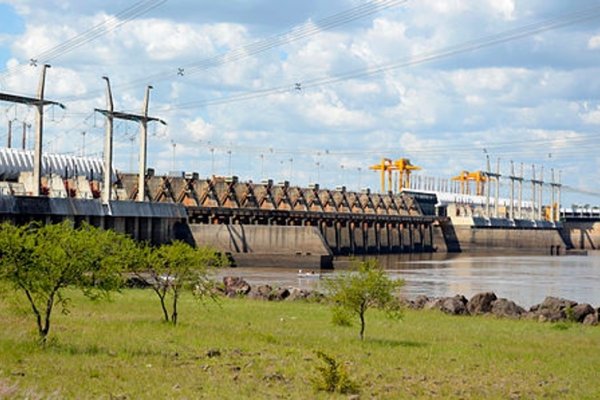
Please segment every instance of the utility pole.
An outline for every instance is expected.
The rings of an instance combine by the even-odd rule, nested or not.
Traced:
[[[523,162],[521,162],[520,175],[518,179],[519,184],[518,201],[518,218],[520,219],[524,218],[522,216],[522,210],[523,190],[524,170],[524,166]]]
[[[538,181],[536,180],[535,169],[535,165],[532,164],[532,177],[531,181],[532,187],[532,202],[531,219],[535,221],[536,213],[536,185]]]
[[[509,177],[510,179],[510,207],[509,216],[511,220],[514,220],[514,185],[515,181],[514,170],[514,163],[511,159],[510,163],[511,165],[511,172]]]
[[[82,145],[81,156],[84,157],[85,157],[85,141],[86,131],[83,131],[81,132],[82,136]]]
[[[319,183],[320,179],[320,162],[318,161],[316,162],[317,172],[317,179],[316,183]]]
[[[41,191],[41,179],[42,157],[43,122],[44,96],[46,72],[51,65],[45,64],[42,68],[38,89],[38,98],[39,102],[37,105],[37,121],[34,146],[34,162],[33,181],[34,189],[33,196],[39,196]]]
[[[551,213],[550,222],[554,223],[556,222],[555,207],[555,189],[556,185],[555,180],[554,168],[551,168],[551,180],[550,184],[551,190],[551,200],[550,207]]]
[[[22,150],[26,150],[26,143],[27,133],[27,129],[31,127],[31,125],[26,123],[27,122],[23,122],[22,127]]]
[[[12,142],[12,120],[9,120],[8,123],[7,143],[7,148],[11,148]]]
[[[495,203],[494,214],[495,218],[499,218],[499,199],[500,177],[500,158],[497,158],[496,168],[495,179],[496,177],[495,192]]]
[[[35,106],[36,110],[36,129],[34,149],[33,187],[32,196],[39,197],[41,192],[41,178],[42,156],[43,116],[44,106],[49,105],[57,105],[63,109],[67,108],[63,104],[52,101],[44,100],[44,93],[46,72],[50,65],[46,64],[42,66],[38,89],[37,98],[33,98],[0,93],[0,101],[5,101],[15,103],[25,104]]]
[[[103,203],[106,204],[111,200],[112,173],[112,163],[113,119],[127,120],[141,123],[140,145],[138,187],[137,201],[143,202],[145,199],[145,180],[147,157],[147,126],[148,122],[156,121],[166,126],[166,122],[158,118],[148,116],[149,93],[153,86],[147,86],[141,114],[137,114],[120,112],[114,112],[113,107],[112,94],[108,77],[103,77],[107,84],[107,110],[94,109],[107,118],[107,124],[105,140],[105,149],[104,170],[105,176],[103,196]]]
[[[134,152],[134,145],[135,137],[133,136],[132,135],[129,139],[131,143],[130,155],[129,166],[129,172],[133,172],[134,168],[134,156],[133,158]]]
[[[112,164],[113,142],[113,125],[114,117],[113,119],[114,106],[109,78],[105,76],[101,78],[105,80],[107,87],[106,91],[107,103],[107,111],[105,115],[107,120],[106,126],[104,148],[104,185],[101,197],[102,203],[108,205],[111,200],[112,194]]]
[[[561,217],[560,213],[561,205],[561,186],[562,188],[561,179],[561,170],[559,170],[558,173],[558,183],[556,184],[557,190],[557,201],[558,215],[558,219],[560,223]]]
[[[490,155],[486,154],[486,172],[485,174],[487,178],[486,197],[486,218],[490,219],[490,197],[491,175],[491,169],[489,156]]]
[[[544,171],[543,164],[540,169],[540,176],[538,184],[539,186],[539,199],[538,216],[538,220],[542,220],[543,197],[543,187],[544,181],[543,183],[544,175]]]
[[[172,140],[171,139],[172,151],[172,156],[171,171],[175,171],[176,150],[176,142]]]
[[[229,149],[227,152],[228,156],[228,176],[232,177],[232,169],[231,160],[232,150]]]

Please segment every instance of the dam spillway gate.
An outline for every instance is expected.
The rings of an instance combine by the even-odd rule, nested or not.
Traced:
[[[286,182],[275,184],[271,181],[256,183],[218,177],[199,179],[195,176],[185,177],[147,176],[145,199],[152,202],[180,203],[186,207],[189,225],[223,225],[299,227],[314,227],[319,231],[325,244],[333,255],[417,252],[431,252],[437,249],[434,228],[439,218],[435,216],[436,196],[422,193],[379,194],[368,191],[358,192],[346,191],[344,187],[333,190],[321,188],[317,185],[306,188],[291,186]],[[121,175],[119,193],[132,199],[137,195],[136,175]]]

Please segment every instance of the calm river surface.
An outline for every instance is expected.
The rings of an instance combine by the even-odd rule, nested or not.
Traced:
[[[600,255],[578,256],[531,256],[517,255],[513,256],[425,254],[421,255],[389,255],[376,257],[393,278],[403,278],[406,283],[402,290],[406,297],[413,298],[421,294],[429,296],[451,296],[457,294],[463,294],[468,298],[476,293],[484,291],[494,291],[498,297],[503,297],[513,300],[522,306],[527,307],[540,302],[547,296],[556,296],[589,303],[596,307],[600,306]],[[230,275],[242,277],[252,284],[267,283],[273,286],[293,286],[305,288],[319,288],[321,284],[318,278],[297,278],[297,270],[288,268],[247,268],[232,268],[221,271],[220,276]],[[343,272],[352,264],[349,258],[340,258],[335,261],[335,271],[323,273],[323,280],[329,275]]]

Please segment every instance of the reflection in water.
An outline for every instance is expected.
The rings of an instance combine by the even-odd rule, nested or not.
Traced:
[[[424,254],[389,255],[376,257],[392,277],[405,279],[406,284],[402,290],[405,297],[412,298],[422,294],[429,296],[451,296],[457,294],[463,294],[468,298],[476,293],[486,291],[494,291],[498,297],[504,297],[512,300],[525,307],[541,302],[547,296],[563,297],[577,301],[590,303],[596,307],[600,306],[600,256],[525,256],[521,255],[507,256],[488,255],[440,254]],[[288,268],[238,268],[221,271],[220,276],[231,275],[242,276],[251,284],[269,283],[274,286],[285,285],[316,289],[320,287],[319,281],[314,279],[298,279],[296,270]],[[335,263],[334,274],[349,268],[352,262],[350,258],[339,258]]]

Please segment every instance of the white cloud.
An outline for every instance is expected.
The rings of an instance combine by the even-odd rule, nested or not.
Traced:
[[[588,48],[591,49],[596,49],[600,48],[600,36],[598,35],[594,36],[592,36],[588,41]]]
[[[194,141],[201,140],[206,141],[211,139],[215,133],[215,127],[200,117],[193,120],[185,122],[186,131]]]
[[[436,13],[445,14],[457,14],[465,11],[469,6],[467,1],[463,0],[421,0],[419,7],[432,11]]]
[[[514,14],[516,6],[514,0],[487,0],[489,6],[496,12],[502,15],[504,19],[508,20],[512,20],[515,18]]]
[[[349,7],[348,1],[291,3],[283,9],[277,2],[245,3],[242,12],[223,2],[181,2],[170,3],[57,58],[48,74],[47,95],[58,101],[65,99],[69,108],[64,122],[47,124],[48,136],[58,148],[75,152],[80,144],[72,136],[83,129],[89,132],[88,148],[101,151],[102,125],[90,122],[92,108],[104,105],[103,75],[111,76],[117,109],[139,111],[146,84],[154,84],[150,112],[169,121],[168,137],[152,137],[150,159],[158,170],[171,168],[170,140],[175,140],[182,169],[194,169],[206,176],[211,168],[210,154],[205,145],[209,139],[219,155],[215,168],[222,172],[227,169],[226,149],[234,148],[233,168],[257,180],[257,154],[269,148],[275,149],[267,167],[274,171],[292,157],[295,178],[315,179],[314,154],[329,149],[331,154],[321,156],[323,184],[334,186],[342,179],[357,182],[359,165],[364,167],[362,185],[377,186],[377,176],[365,173],[367,165],[383,155],[393,157],[412,152],[413,162],[430,172],[454,174],[461,169],[481,166],[481,149],[498,142],[519,141],[531,136],[538,145],[523,143],[518,148],[496,148],[528,163],[539,162],[540,154],[551,148],[556,168],[566,168],[576,150],[588,151],[587,157],[580,157],[581,171],[592,168],[600,157],[592,152],[594,143],[586,139],[600,123],[600,104],[594,100],[600,87],[598,51],[600,38],[595,29],[584,25],[547,32],[424,64],[414,64],[377,74],[362,74],[334,83],[340,74],[381,66],[542,20],[545,15],[558,15],[564,6],[557,1],[522,3],[511,0],[432,0],[412,1],[329,31],[325,31],[251,55],[235,52],[244,57],[205,69],[202,62],[245,45],[270,38],[282,29],[282,16],[308,29],[317,27],[313,22]],[[15,65],[109,18],[124,6],[119,2],[11,0],[27,31],[11,38],[0,30],[0,50],[8,54],[10,72],[0,75],[2,90],[31,95],[36,92],[40,69]],[[120,168],[129,163],[130,137],[136,136],[136,125],[118,127],[116,138]],[[241,102],[227,100],[230,96],[255,92],[257,97]],[[275,88],[290,88],[269,96],[261,96],[259,91]],[[181,108],[177,105],[194,100],[198,107]],[[588,145],[574,149],[565,138]],[[341,163],[354,170],[342,178]],[[216,98],[225,100],[219,105],[200,104]],[[265,15],[263,6],[273,9],[273,15]],[[303,84],[301,92],[293,89],[296,82]],[[0,127],[6,120],[0,112]],[[184,76],[176,74],[183,66]]]
[[[600,125],[600,107],[596,107],[598,108],[582,113],[579,115],[582,121],[587,124],[596,125]]]

